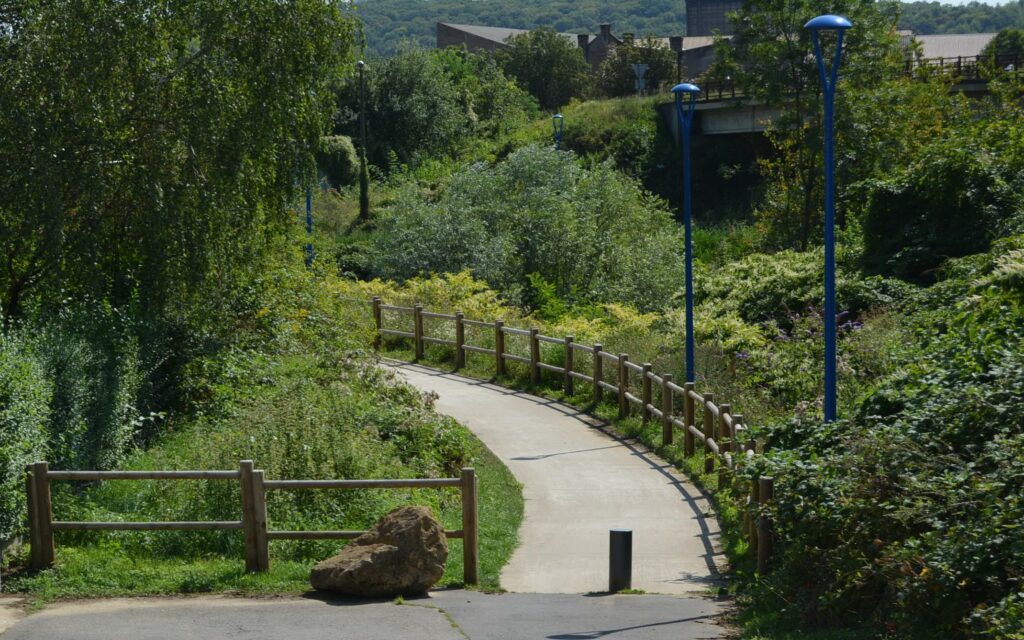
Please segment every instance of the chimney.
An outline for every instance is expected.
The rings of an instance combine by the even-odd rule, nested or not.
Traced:
[[[683,36],[670,36],[669,40],[670,44],[670,48],[672,51],[681,52],[683,48]]]
[[[623,43],[627,46],[632,46],[634,43],[634,34],[631,32],[623,32],[622,37]]]
[[[579,48],[582,52],[584,60],[588,63],[590,61],[589,50],[589,44],[590,34],[577,34],[577,43]]]
[[[611,23],[600,24],[600,34],[606,38],[606,39],[611,37]]]

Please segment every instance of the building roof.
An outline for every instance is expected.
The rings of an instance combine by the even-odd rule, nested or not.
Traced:
[[[512,36],[526,33],[530,30],[474,25],[467,25],[448,23],[439,23],[444,25],[487,40],[491,40],[495,42],[504,43]],[[557,33],[561,36],[572,41],[574,45],[578,44],[577,39],[577,34],[571,33]],[[588,42],[592,42],[597,37],[589,33],[589,38]]]
[[[942,58],[973,57],[980,55],[985,46],[995,37],[996,33],[978,33],[974,34],[921,35],[913,36],[922,45],[922,54],[924,59]]]

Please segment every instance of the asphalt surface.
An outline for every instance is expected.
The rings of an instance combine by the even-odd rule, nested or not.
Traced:
[[[503,589],[524,593],[584,593],[606,591],[609,585],[609,529],[625,528],[633,531],[632,587],[649,593],[672,594],[706,593],[719,587],[720,546],[716,519],[705,516],[712,509],[704,496],[682,476],[639,443],[610,436],[601,422],[568,405],[472,379],[406,363],[387,362],[415,387],[438,394],[436,409],[469,427],[508,467],[524,487],[525,517],[519,533],[520,544],[499,578]]]
[[[98,600],[59,604],[23,619],[0,637],[4,640],[159,640],[192,638],[246,640],[583,640],[609,637],[618,640],[701,640],[721,637],[725,630],[716,622],[723,609],[720,604],[704,599],[663,596],[532,594],[491,595],[457,590],[444,590],[397,605],[394,601],[298,598],[244,599],[221,597]]]

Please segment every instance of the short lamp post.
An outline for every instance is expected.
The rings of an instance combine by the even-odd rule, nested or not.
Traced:
[[[811,20],[804,26],[811,32],[824,100],[824,170],[825,174],[824,199],[825,289],[824,330],[825,346],[824,417],[826,422],[834,422],[837,417],[837,342],[835,279],[835,171],[834,148],[834,103],[845,32],[853,26],[845,17],[833,15],[822,15]],[[821,31],[833,31],[836,35],[836,47],[834,56],[827,70],[819,36]]]
[[[685,281],[686,311],[685,366],[687,382],[695,382],[694,344],[693,256],[692,237],[691,157],[691,132],[696,100],[701,90],[698,86],[688,83],[680,83],[672,89],[675,99],[676,110],[682,143],[684,216],[685,242]]]
[[[556,150],[560,150],[561,141],[564,128],[564,119],[563,115],[559,113],[552,116],[553,131],[556,145]]]

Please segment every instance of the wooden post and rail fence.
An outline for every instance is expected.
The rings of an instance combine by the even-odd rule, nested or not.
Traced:
[[[706,473],[713,473],[718,466],[718,488],[746,495],[748,507],[746,515],[748,546],[760,572],[767,572],[770,566],[772,525],[767,506],[774,499],[774,478],[761,476],[740,487],[735,481],[738,467],[746,464],[757,454],[757,444],[740,414],[734,414],[729,404],[716,404],[714,394],[698,393],[693,383],[676,384],[671,374],[657,375],[650,363],[632,363],[627,353],[611,354],[600,343],[589,346],[576,342],[574,336],[556,337],[542,335],[537,328],[510,328],[500,319],[489,322],[467,319],[461,311],[451,314],[428,312],[419,304],[409,307],[384,304],[379,296],[371,301],[376,331],[374,344],[379,349],[387,338],[412,340],[416,360],[423,360],[427,344],[455,349],[455,369],[465,368],[468,354],[478,354],[493,362],[497,377],[507,376],[507,361],[527,366],[531,384],[539,384],[545,371],[557,375],[565,394],[574,395],[576,380],[591,384],[594,404],[603,402],[606,391],[617,400],[619,418],[624,418],[637,408],[645,422],[660,421],[662,445],[673,444],[676,428],[683,433],[683,454],[688,457],[695,456],[697,440],[702,444]],[[426,335],[423,319],[454,322],[454,339]],[[494,348],[470,344],[466,339],[466,326],[494,333]],[[387,314],[412,315],[412,332],[388,327],[385,322]],[[543,344],[563,347],[561,367],[543,361]],[[510,353],[508,347],[509,336],[528,340],[528,356]],[[592,363],[587,373],[580,371],[575,356],[579,353],[590,354]],[[615,373],[613,382],[606,378],[606,361]],[[697,422],[697,409],[701,410],[701,421]],[[680,404],[683,414],[676,413]]]
[[[115,530],[144,531],[162,530],[183,531],[238,530],[244,533],[246,570],[250,572],[267,572],[270,567],[269,541],[287,539],[355,539],[366,531],[302,531],[270,530],[266,497],[268,491],[285,490],[327,489],[458,488],[461,494],[462,529],[445,531],[446,538],[463,539],[464,584],[479,583],[479,545],[477,491],[477,477],[473,468],[463,468],[458,478],[307,480],[266,480],[263,470],[255,469],[252,460],[242,460],[237,470],[193,471],[52,471],[45,461],[26,466],[26,476],[31,556],[31,567],[38,570],[52,566],[55,561],[55,532],[62,530],[108,531]],[[53,518],[51,481],[106,481],[110,480],[210,480],[239,482],[240,490],[241,520],[223,521],[117,522],[56,521]]]

